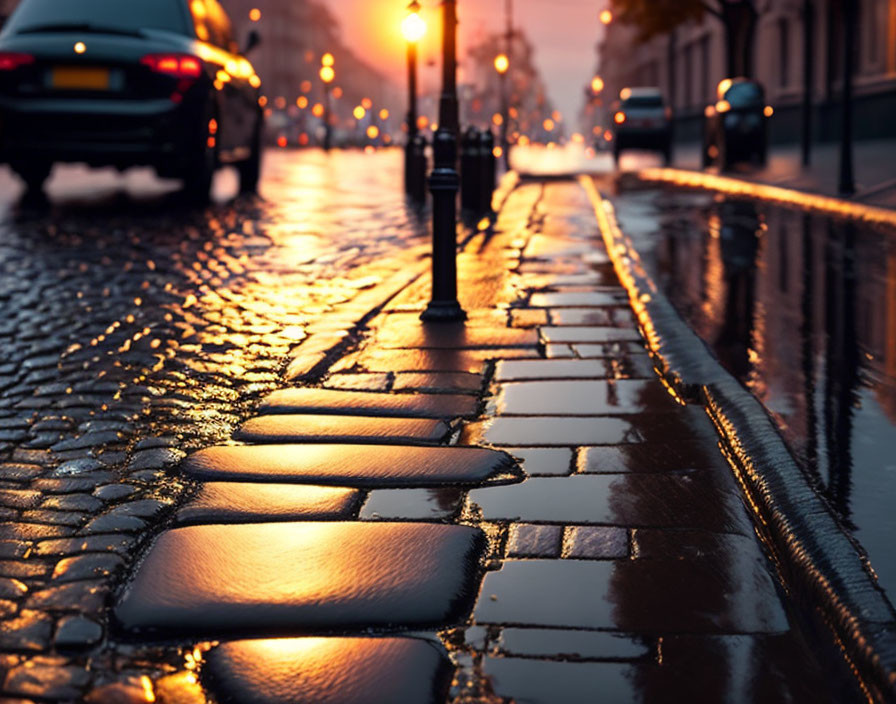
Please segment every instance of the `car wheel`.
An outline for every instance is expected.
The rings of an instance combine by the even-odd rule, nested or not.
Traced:
[[[261,144],[262,140],[262,118],[259,117],[253,134],[252,143],[250,147],[251,151],[249,158],[243,162],[238,164],[239,182],[240,192],[244,194],[252,194],[257,193],[258,183],[260,178],[261,156],[262,148]]]
[[[13,166],[14,170],[25,183],[28,195],[36,195],[42,193],[44,185],[51,172],[52,166],[52,162],[46,162],[34,161],[27,164],[17,164]]]

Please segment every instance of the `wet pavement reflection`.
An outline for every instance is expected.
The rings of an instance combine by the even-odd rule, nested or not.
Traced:
[[[722,364],[758,397],[773,416],[793,454],[868,553],[871,564],[891,598],[896,594],[896,516],[891,509],[896,492],[896,257],[896,234],[855,223],[754,202],[695,192],[648,189],[624,189],[614,200],[622,229],[630,236],[657,283]]]

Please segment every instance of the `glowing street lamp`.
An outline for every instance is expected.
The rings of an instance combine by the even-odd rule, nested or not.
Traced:
[[[609,10],[605,10],[600,13],[599,18],[602,24],[607,25],[611,24],[614,18],[613,13]]]
[[[323,147],[325,151],[330,151],[332,136],[331,129],[331,117],[330,119],[331,106],[330,91],[331,85],[335,79],[335,68],[334,70],[335,59],[331,53],[325,53],[321,60],[321,67],[319,73],[320,78],[324,85],[325,100],[324,101],[324,142]]]
[[[402,33],[407,43],[408,87],[407,140],[405,147],[405,192],[417,202],[423,202],[425,198],[425,188],[423,184],[425,176],[422,155],[414,152],[420,147],[415,145],[418,135],[417,96],[417,51],[418,43],[426,33],[426,24],[419,14],[421,7],[417,0],[412,0],[407,9],[407,14],[402,23]]]
[[[596,76],[592,79],[591,86],[591,90],[595,95],[600,93],[604,90],[605,84],[604,80],[600,76]]]
[[[497,72],[502,75],[506,74],[509,69],[510,64],[509,59],[506,54],[499,54],[494,61],[494,65]]]
[[[408,43],[415,44],[419,42],[425,34],[426,30],[426,23],[420,16],[420,4],[415,0],[408,6],[408,13],[404,19],[401,27],[402,35]]]

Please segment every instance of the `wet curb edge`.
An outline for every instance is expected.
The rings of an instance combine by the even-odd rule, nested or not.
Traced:
[[[637,174],[638,179],[645,182],[664,183],[676,186],[715,191],[739,197],[756,198],[824,213],[837,217],[858,220],[873,226],[896,227],[896,210],[867,204],[851,200],[727,176],[674,168],[654,168],[643,170]]]
[[[859,548],[840,526],[831,510],[813,488],[788,451],[773,422],[758,400],[723,368],[658,289],[645,270],[636,250],[618,227],[612,205],[601,196],[591,178],[583,175],[579,180],[594,207],[604,241],[620,281],[627,290],[650,351],[665,381],[682,397],[703,406],[716,427],[722,449],[744,494],[755,524],[798,605],[830,628],[841,651],[871,695],[884,701],[896,701],[896,613],[869,570]]]

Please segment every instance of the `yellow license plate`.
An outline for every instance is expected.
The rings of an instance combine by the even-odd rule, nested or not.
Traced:
[[[52,87],[60,89],[105,90],[110,90],[110,70],[102,68],[92,68],[58,67],[52,70]]]

